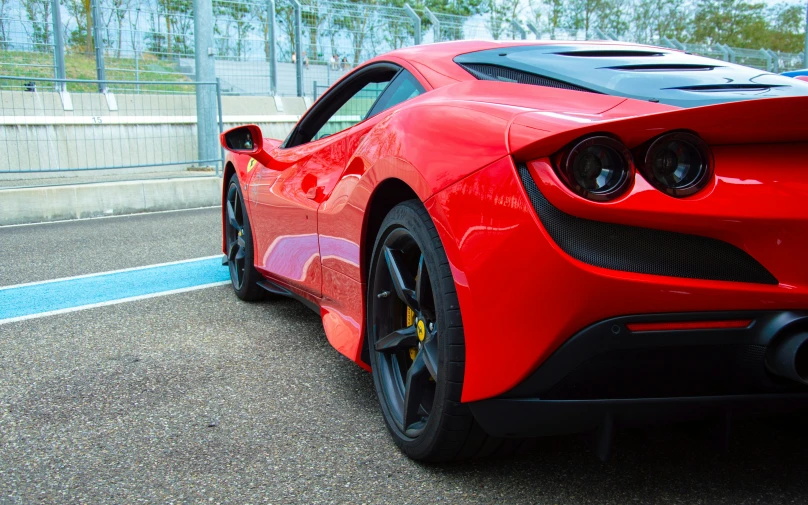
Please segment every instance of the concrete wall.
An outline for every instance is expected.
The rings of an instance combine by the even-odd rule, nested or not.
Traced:
[[[214,176],[170,179],[123,181],[103,183],[0,189],[0,226],[128,214],[146,212],[195,208],[219,205],[221,197],[221,178]]]
[[[118,94],[108,97],[99,93],[71,93],[68,100],[53,92],[0,91],[0,173],[120,167],[151,165],[156,167],[149,170],[175,170],[192,165],[188,161],[197,160],[196,108],[194,95],[164,94]],[[258,124],[266,137],[284,138],[308,106],[308,99],[293,97],[276,98],[264,96],[222,96],[224,129],[251,122]]]

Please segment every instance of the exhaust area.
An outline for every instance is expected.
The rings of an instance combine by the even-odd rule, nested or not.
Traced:
[[[801,332],[786,337],[778,339],[769,347],[766,357],[766,366],[769,371],[779,376],[794,380],[800,383],[808,385],[808,332]]]

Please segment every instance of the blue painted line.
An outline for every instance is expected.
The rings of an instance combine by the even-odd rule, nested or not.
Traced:
[[[0,288],[0,320],[20,317],[102,303],[129,298],[194,287],[229,280],[229,269],[221,264],[221,256],[184,262],[123,271],[71,278],[15,287]]]

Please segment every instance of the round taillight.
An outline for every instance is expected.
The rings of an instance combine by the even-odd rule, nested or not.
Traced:
[[[560,174],[565,183],[576,193],[588,199],[599,201],[610,200],[619,196],[629,188],[633,178],[633,161],[629,150],[621,143],[609,137],[599,136],[588,138],[574,145],[561,159]]]
[[[706,143],[694,134],[679,132],[664,135],[655,140],[649,147],[641,170],[645,178],[658,189],[674,197],[682,197],[691,195],[702,189],[709,180],[712,172],[710,151]]]

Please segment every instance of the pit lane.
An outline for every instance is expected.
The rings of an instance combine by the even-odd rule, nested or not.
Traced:
[[[585,436],[540,439],[528,453],[507,460],[484,460],[446,466],[419,465],[402,456],[388,437],[381,418],[370,376],[329,347],[316,314],[296,302],[277,298],[253,305],[238,301],[225,284],[170,294],[162,275],[151,282],[154,296],[0,324],[0,503],[419,503],[806,503],[808,492],[804,484],[807,417],[795,416],[738,421],[726,449],[717,448],[709,423],[619,432],[613,459],[604,465],[594,456]],[[219,253],[220,214],[216,208],[0,229],[0,287],[160,265],[215,256]],[[27,309],[42,296],[13,300]]]

